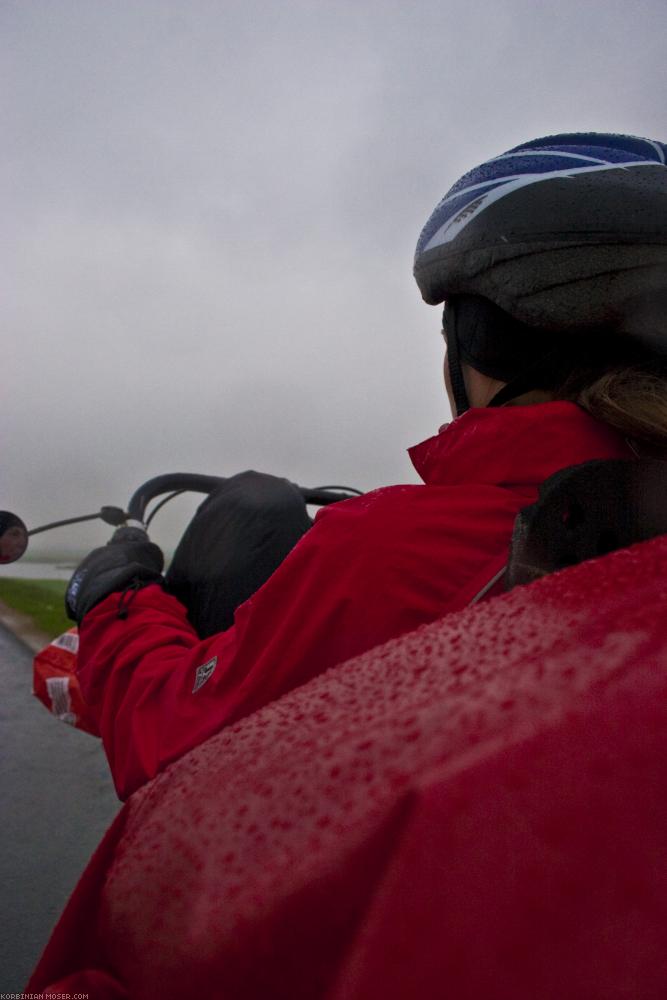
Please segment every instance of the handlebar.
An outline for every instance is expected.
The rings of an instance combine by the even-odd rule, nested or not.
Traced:
[[[191,491],[189,492],[209,493],[213,491],[226,480],[220,477],[197,474],[179,473],[159,475],[147,481],[135,491],[128,504],[127,515],[128,519],[143,523],[145,519],[146,508],[151,500],[158,496],[172,492]]]
[[[118,527],[133,521],[138,527],[147,528],[155,513],[174,496],[183,492],[211,493],[227,481],[225,477],[186,473],[171,473],[152,478],[140,486],[130,498],[127,512],[118,507],[104,506],[97,513],[51,522],[28,530],[22,520],[9,511],[0,511],[0,563],[13,562],[25,553],[30,536],[57,528],[99,518],[111,525]],[[293,484],[301,494],[306,504],[324,506],[362,494],[359,490],[339,486],[303,487]],[[152,499],[167,494],[156,506],[146,519],[146,509]]]
[[[227,481],[226,478],[200,474],[180,473],[171,473],[152,478],[139,487],[132,496],[128,505],[127,518],[144,523],[147,505],[153,499],[160,495],[185,491],[204,493],[211,493]],[[309,488],[294,484],[306,503],[322,506],[331,504],[355,495],[360,495],[360,491],[346,487],[332,486]]]

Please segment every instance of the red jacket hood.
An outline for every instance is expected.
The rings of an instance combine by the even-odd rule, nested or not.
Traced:
[[[473,408],[451,423],[443,427],[438,434],[411,448],[409,452],[413,466],[427,485],[490,484],[515,488],[540,482],[564,467],[597,458],[633,458],[632,451],[621,435],[571,402],[558,401],[541,404],[498,408]]]

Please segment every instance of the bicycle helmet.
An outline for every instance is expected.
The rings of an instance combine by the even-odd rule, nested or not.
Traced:
[[[484,373],[511,383],[493,402],[494,406],[542,382],[566,344],[572,366],[572,347],[591,335],[631,337],[651,351],[667,353],[667,145],[640,137],[599,133],[566,133],[532,140],[503,153],[465,174],[439,202],[419,235],[413,273],[426,303],[446,302],[443,323],[447,334],[450,369],[458,414],[469,408],[459,361],[466,361]]]

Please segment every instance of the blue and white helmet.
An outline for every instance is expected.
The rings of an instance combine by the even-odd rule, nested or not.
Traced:
[[[644,138],[602,133],[567,133],[531,140],[473,169],[454,184],[430,216],[418,239],[413,272],[425,302],[434,305],[458,294],[484,297],[523,324],[550,330],[571,330],[584,327],[606,327],[645,339],[667,341],[667,145]]]

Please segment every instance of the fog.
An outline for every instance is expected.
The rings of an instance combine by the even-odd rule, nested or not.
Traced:
[[[123,505],[142,480],[169,470],[227,475],[252,467],[310,485],[339,482],[362,488],[417,479],[405,450],[450,418],[443,388],[439,309],[423,305],[411,274],[415,239],[435,204],[464,170],[528,138],[560,131],[619,131],[665,140],[664,65],[667,7],[663,0],[545,4],[531,0],[382,2],[147,0],[4,0],[0,7],[2,61],[3,319],[1,507],[16,510],[30,525],[95,510],[104,503]],[[33,555],[99,544],[110,532],[104,525],[35,538]],[[169,549],[193,504],[179,501],[156,520],[155,539]]]

